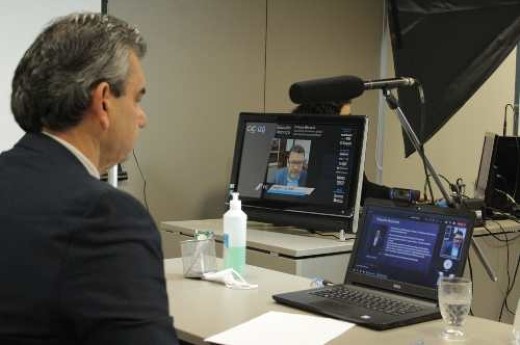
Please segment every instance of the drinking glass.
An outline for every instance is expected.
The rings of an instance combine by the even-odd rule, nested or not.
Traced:
[[[461,277],[442,277],[439,282],[438,293],[440,310],[444,321],[445,326],[441,336],[446,340],[465,340],[465,335],[463,326],[470,309],[472,294],[472,284],[469,279]]]

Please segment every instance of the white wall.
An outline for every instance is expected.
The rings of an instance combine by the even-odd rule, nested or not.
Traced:
[[[0,152],[9,149],[23,135],[23,131],[17,125],[12,115],[10,108],[11,82],[17,65],[24,53],[45,25],[55,17],[78,11],[88,11],[101,12],[101,0],[15,0],[11,1],[1,0],[0,5],[1,18],[0,23],[0,41],[3,47],[0,57]]]

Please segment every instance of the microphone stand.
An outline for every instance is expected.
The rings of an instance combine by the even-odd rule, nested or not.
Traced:
[[[446,201],[449,207],[458,208],[462,206],[458,202],[456,203],[446,190],[443,185],[437,173],[421,148],[420,142],[418,138],[401,108],[398,101],[388,88],[383,88],[382,91],[388,105],[396,114],[400,122],[403,129],[417,152],[424,163],[428,172],[429,172],[438,188]],[[472,236],[472,245],[478,257],[485,269],[489,277],[493,282],[497,282],[498,279],[493,269],[486,258],[479,244],[475,240]]]

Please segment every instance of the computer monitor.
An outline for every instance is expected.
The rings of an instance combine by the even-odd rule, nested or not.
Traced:
[[[488,181],[490,180],[490,173],[492,174],[491,168],[494,155],[495,146],[495,142],[498,135],[494,133],[486,132],[484,140],[481,155],[478,173],[477,178],[475,184],[474,197],[477,199],[485,200],[489,197],[489,193],[493,190],[488,188]],[[491,188],[491,183],[489,185]]]
[[[512,136],[501,136],[487,132],[484,142],[480,165],[475,190],[475,197],[483,199],[487,207],[504,211],[511,211],[514,204],[520,203],[520,138]]]
[[[230,186],[230,190],[239,192],[243,208],[248,215],[249,219],[281,225],[290,225],[311,230],[356,232],[358,220],[367,132],[367,116],[342,116],[241,113],[239,117]]]

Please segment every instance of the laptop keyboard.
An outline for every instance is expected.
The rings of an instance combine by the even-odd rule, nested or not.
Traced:
[[[324,289],[316,291],[310,292],[311,294],[331,299],[342,300],[348,303],[363,307],[367,309],[385,313],[391,315],[401,315],[410,313],[414,313],[423,309],[422,307],[416,304],[406,302],[390,298],[370,292],[351,289],[345,286],[338,286],[328,289]]]

